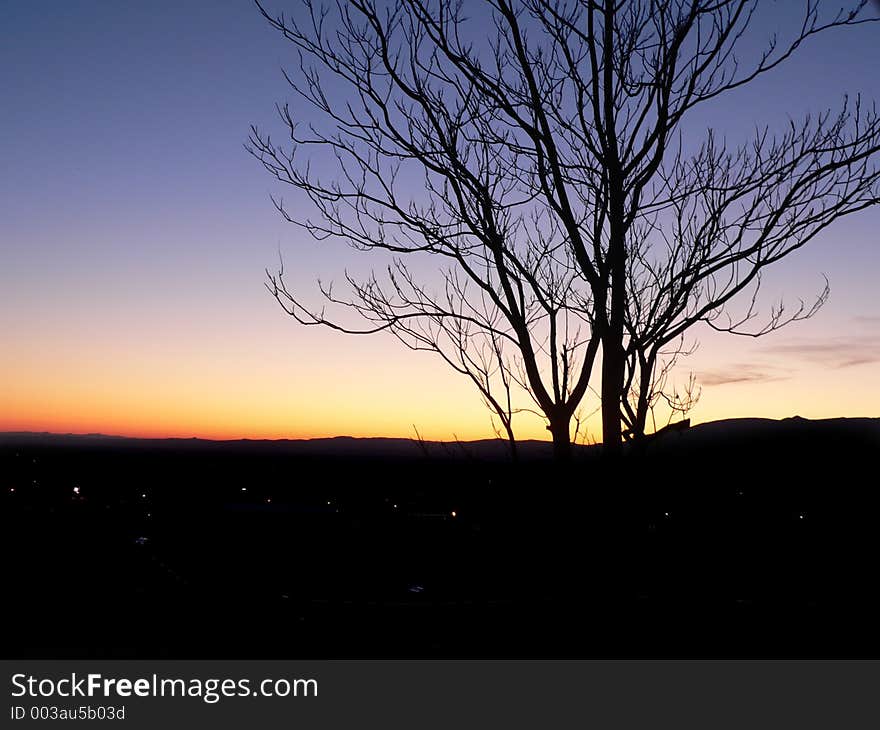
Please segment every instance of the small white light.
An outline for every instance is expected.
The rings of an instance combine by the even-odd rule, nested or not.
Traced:
[[[451,515],[454,519],[457,515],[456,511],[452,511],[451,514]]]
[[[75,495],[79,495],[80,493],[80,487],[78,486],[74,486],[73,488],[73,492]]]

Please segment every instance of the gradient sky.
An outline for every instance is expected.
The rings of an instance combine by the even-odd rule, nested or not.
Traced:
[[[491,435],[487,415],[470,384],[429,354],[408,352],[391,337],[354,338],[295,325],[263,287],[264,269],[275,265],[280,247],[296,284],[308,287],[317,275],[331,280],[358,255],[341,245],[318,244],[279,218],[267,197],[278,187],[242,148],[250,123],[271,124],[274,104],[287,94],[279,68],[293,61],[289,46],[273,34],[249,2],[110,2],[35,2],[3,2],[3,41],[0,45],[0,356],[0,429],[220,438],[303,437],[345,434],[412,436],[414,424],[428,438],[475,438]],[[880,208],[844,220],[767,276],[768,293],[809,297],[821,287],[821,271],[831,280],[831,300],[814,319],[759,340],[698,334],[702,347],[684,366],[697,372],[704,394],[692,416],[696,421],[745,416],[880,416],[880,299],[878,295]],[[880,27],[880,23],[833,33],[810,44],[790,66],[712,106],[710,121],[736,131],[839,104],[845,91],[880,100]],[[773,17],[791,21],[799,2],[776,2]],[[524,422],[520,436],[545,438],[542,424]]]

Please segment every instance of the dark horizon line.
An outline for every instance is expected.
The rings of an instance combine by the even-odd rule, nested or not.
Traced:
[[[327,441],[390,441],[439,444],[470,444],[500,442],[507,442],[507,438],[491,437],[469,440],[453,438],[447,440],[400,436],[355,436],[347,435],[323,436],[303,438],[254,438],[244,437],[223,439],[198,436],[135,436],[120,434],[110,434],[98,432],[25,431],[0,431],[0,438],[11,436],[40,436],[82,438],[102,438],[114,440],[153,441],[176,441],[185,442],[200,441],[212,443],[303,443]],[[702,422],[691,424],[691,428],[724,424],[769,423],[782,423],[786,421],[797,421],[813,423],[825,423],[835,421],[880,421],[880,416],[838,416],[823,418],[808,418],[794,415],[781,418],[759,417],[733,417]],[[516,439],[517,443],[551,443],[552,439]],[[588,446],[592,444],[578,444],[578,446]]]

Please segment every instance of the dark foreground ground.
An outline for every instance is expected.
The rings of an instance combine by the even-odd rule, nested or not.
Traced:
[[[880,657],[880,497],[877,478],[880,420],[811,421],[724,421],[659,438],[645,451],[608,464],[597,449],[584,449],[566,473],[552,469],[543,444],[525,444],[526,461],[513,468],[493,443],[423,448],[406,441],[234,442],[158,441],[0,434],[0,474],[5,658],[32,657],[318,658],[325,657],[733,657]]]

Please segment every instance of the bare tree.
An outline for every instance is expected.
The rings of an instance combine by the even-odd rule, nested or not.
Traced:
[[[289,138],[282,147],[254,128],[249,148],[278,179],[306,193],[319,212],[319,220],[299,220],[277,202],[280,211],[319,238],[340,237],[360,249],[397,255],[385,278],[348,279],[350,294],[337,299],[330,287],[321,289],[329,302],[350,308],[367,320],[368,327],[353,327],[303,305],[284,285],[281,274],[270,277],[272,291],[298,321],[360,332],[391,331],[411,348],[432,350],[473,381],[512,439],[513,385],[527,393],[547,420],[560,458],[568,453],[571,421],[587,391],[600,345],[603,441],[611,452],[619,447],[624,429],[643,435],[650,410],[662,399],[673,413],[687,410],[696,395],[693,383],[678,394],[666,387],[671,366],[690,350],[683,337],[699,322],[733,333],[761,334],[812,314],[828,294],[789,312],[780,304],[752,331],[762,270],[806,244],[838,218],[877,203],[879,123],[876,111],[857,100],[838,112],[809,117],[775,137],[764,129],[749,143],[729,150],[710,129],[700,147],[683,136],[683,123],[694,108],[758,79],[791,59],[814,35],[866,22],[863,3],[822,16],[818,0],[804,0],[802,21],[785,42],[773,36],[749,64],[734,51],[753,32],[758,0],[487,0],[480,4],[441,0],[342,0],[323,8],[306,1],[296,17],[274,16],[260,6],[265,18],[298,49],[300,64],[290,87],[328,122],[302,129],[287,105],[279,108]],[[418,282],[402,255],[424,254],[448,263],[439,291]],[[309,149],[321,151],[337,173],[331,181],[321,181]],[[752,302],[738,318],[729,309],[735,297]]]
[[[278,108],[288,133],[285,148],[253,128],[248,148],[275,177],[305,193],[320,213],[316,220],[295,219],[279,199],[275,204],[286,218],[305,227],[316,239],[341,238],[357,249],[394,256],[382,278],[372,275],[363,280],[347,275],[348,293],[338,297],[331,286],[320,287],[325,301],[358,314],[362,324],[350,324],[306,304],[284,283],[283,270],[270,275],[270,290],[298,322],[358,333],[391,332],[410,348],[435,352],[457,371],[469,377],[513,441],[513,415],[532,408],[546,419],[559,460],[570,456],[571,422],[586,394],[599,345],[591,292],[584,284],[565,229],[544,199],[536,151],[524,130],[510,125],[510,106],[500,89],[492,89],[471,71],[475,58],[459,58],[449,43],[462,22],[460,6],[439,8],[436,17],[422,3],[381,4],[354,0],[327,8],[305,3],[302,18],[264,16],[300,50],[298,77],[286,76],[296,94],[329,122],[330,132],[316,125],[300,129],[289,104]],[[420,255],[437,260],[443,276],[440,285],[420,283],[404,258]],[[333,163],[334,175],[328,182],[318,178],[314,157],[300,160],[305,150],[316,150]],[[501,35],[491,54],[502,64],[507,56]],[[516,401],[514,390],[525,391],[533,406]]]
[[[779,303],[756,329],[745,329],[755,317],[762,270],[802,247],[838,218],[878,202],[877,152],[880,147],[880,124],[875,108],[847,102],[839,113],[826,113],[792,124],[779,137],[760,129],[752,141],[730,150],[710,129],[698,151],[688,154],[682,126],[694,108],[752,82],[790,60],[811,36],[877,19],[865,16],[865,1],[823,17],[818,0],[803,2],[801,21],[785,42],[773,36],[750,63],[735,51],[746,38],[754,40],[757,0],[700,0],[612,2],[533,0],[525,4],[533,20],[544,28],[554,49],[567,60],[562,83],[574,105],[552,105],[556,125],[587,141],[583,163],[573,173],[568,165],[561,184],[594,190],[593,202],[603,225],[592,230],[593,268],[600,273],[600,287],[594,288],[595,320],[601,326],[603,437],[608,448],[619,444],[623,423],[636,435],[645,433],[647,411],[664,390],[670,365],[689,350],[682,337],[698,322],[729,332],[757,336],[813,314],[828,295],[827,285],[812,306],[802,303],[791,312]],[[695,392],[692,383],[681,393],[663,396],[673,412],[686,410],[693,402]],[[750,294],[750,303],[738,318],[727,308],[735,297]],[[525,58],[537,68],[548,54],[535,49]]]

